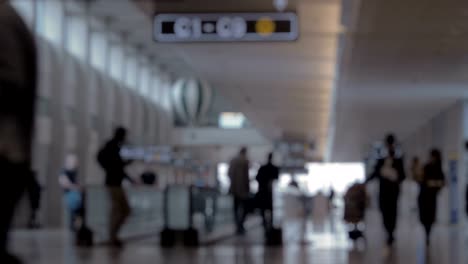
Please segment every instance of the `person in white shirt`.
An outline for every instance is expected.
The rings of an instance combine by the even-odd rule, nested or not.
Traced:
[[[386,137],[386,155],[380,159],[379,159],[371,176],[367,181],[378,179],[380,183],[379,200],[379,205],[381,212],[384,226],[387,233],[387,246],[391,247],[395,241],[394,232],[396,228],[397,222],[398,200],[400,192],[400,184],[404,181],[405,177],[404,163],[402,157],[397,157],[396,152],[396,138],[391,134]]]

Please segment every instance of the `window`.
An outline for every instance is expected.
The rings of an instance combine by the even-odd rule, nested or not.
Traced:
[[[136,88],[137,76],[137,64],[135,56],[133,54],[126,57],[125,74],[125,84],[130,88]]]
[[[107,47],[107,42],[105,34],[104,34],[100,32],[92,32],[90,36],[91,37],[90,42],[90,62],[92,66],[104,72],[106,71]]]
[[[312,194],[315,194],[320,191],[326,192],[332,188],[339,195],[343,195],[352,184],[356,182],[364,182],[366,173],[365,172],[365,167],[363,163],[306,163],[307,172],[302,174],[296,174],[295,178],[299,183],[303,191],[306,191]],[[278,185],[281,191],[287,189],[292,179],[290,174],[281,174]]]
[[[123,67],[123,51],[121,46],[117,45],[116,45],[112,47],[111,46],[110,55],[110,63],[109,68],[111,77],[112,77],[119,81],[122,81]]]
[[[87,49],[86,51],[87,44],[86,46],[87,36],[87,25],[84,17],[80,16],[72,16],[67,19],[66,32],[66,39],[67,37],[66,46],[67,50],[73,55],[80,59],[84,60],[86,59],[86,55]]]
[[[140,77],[139,86],[138,88],[140,92],[140,94],[145,96],[149,94],[149,87],[150,83],[149,69],[147,66],[142,66],[144,67],[140,67]]]
[[[160,101],[160,95],[161,95],[160,91],[161,87],[163,84],[160,79],[159,76],[154,75],[150,77],[151,79],[151,84],[149,94],[151,98],[154,103],[159,103]]]
[[[62,44],[62,36],[63,14],[63,7],[61,1],[36,1],[37,5],[37,28],[38,34],[42,36],[46,39],[50,41],[54,44],[58,45]]]

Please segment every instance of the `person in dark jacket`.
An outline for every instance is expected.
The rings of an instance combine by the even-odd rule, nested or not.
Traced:
[[[273,182],[279,178],[279,168],[273,164],[273,153],[269,153],[267,164],[261,166],[258,172],[256,179],[258,183],[259,189],[257,195],[257,199],[258,205],[262,215],[264,228],[266,232],[273,228],[273,189],[272,191]]]
[[[0,1],[0,171],[1,175],[0,196],[0,263],[20,263],[17,259],[8,253],[8,235],[15,208],[17,203],[26,189],[33,176],[31,168],[31,157],[34,117],[34,105],[37,87],[37,67],[36,48],[33,36],[24,22],[7,1]]]
[[[130,208],[125,191],[122,187],[122,183],[124,179],[130,180],[131,184],[135,182],[125,173],[125,168],[131,161],[123,160],[119,153],[126,140],[127,130],[122,127],[116,128],[116,130],[113,138],[108,142],[105,145],[98,153],[98,161],[105,172],[105,184],[109,193],[111,204],[110,221],[109,225],[110,243],[112,246],[121,247],[123,243],[118,239],[118,234],[121,228],[130,214]]]
[[[420,183],[420,191],[418,199],[419,210],[420,220],[425,229],[426,235],[426,244],[429,245],[430,241],[430,236],[432,228],[436,218],[437,204],[437,197],[440,190],[445,184],[445,179],[444,174],[442,168],[442,159],[440,151],[436,149],[433,149],[430,154],[430,158],[429,162],[425,165],[422,179]]]
[[[394,233],[397,222],[397,215],[398,201],[400,190],[400,186],[405,178],[405,174],[404,163],[402,157],[397,157],[396,152],[395,137],[391,134],[386,137],[386,154],[380,159],[379,159],[371,176],[368,180],[377,179],[380,181],[379,197],[379,205],[381,212],[385,229],[387,233],[387,246],[392,247],[394,240]]]
[[[230,188],[230,193],[233,197],[234,204],[233,209],[234,210],[233,215],[234,215],[237,232],[237,234],[241,235],[245,234],[245,229],[244,224],[247,216],[248,210],[248,203],[250,195],[250,188],[249,169],[250,163],[248,159],[248,152],[246,147],[242,147],[238,155],[232,159],[229,165],[228,175],[231,181]]]

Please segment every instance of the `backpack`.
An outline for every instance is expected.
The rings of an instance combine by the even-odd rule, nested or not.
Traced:
[[[106,145],[100,149],[97,155],[97,160],[99,165],[104,169],[106,169],[107,168],[109,164],[109,160],[108,149],[107,145]]]

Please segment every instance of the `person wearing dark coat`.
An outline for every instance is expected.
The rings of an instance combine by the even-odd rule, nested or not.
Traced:
[[[249,168],[250,164],[247,153],[248,152],[246,147],[242,147],[238,155],[231,160],[229,166],[228,175],[230,179],[231,183],[230,188],[230,194],[232,195],[234,204],[233,208],[234,212],[233,213],[237,230],[237,234],[241,235],[245,235],[245,229],[244,224],[247,216],[248,210],[248,205],[250,194],[250,189]]]
[[[388,135],[386,139],[386,148],[387,152],[385,156],[379,159],[370,178],[367,181],[374,179],[378,179],[380,183],[379,196],[379,205],[381,212],[384,226],[387,233],[387,246],[391,247],[394,242],[394,233],[397,223],[397,217],[398,201],[400,190],[400,186],[405,178],[404,162],[402,158],[396,156],[395,137],[392,135]]]
[[[259,185],[259,189],[257,194],[257,198],[258,206],[261,211],[265,232],[273,228],[273,189],[272,191],[273,182],[279,178],[279,168],[273,164],[273,153],[268,154],[268,161],[266,165],[261,166],[258,172],[256,179]]]
[[[34,106],[37,88],[37,59],[34,38],[27,26],[7,1],[0,1],[0,168],[1,178],[0,189],[0,263],[20,263],[15,257],[8,253],[8,235],[15,208],[22,195],[33,177],[33,173],[31,169],[32,145],[34,118]]]
[[[123,242],[118,237],[120,231],[122,227],[131,213],[131,209],[128,200],[127,195],[122,185],[124,180],[127,180],[133,184],[136,182],[126,173],[125,169],[132,161],[123,159],[120,154],[122,148],[126,141],[127,135],[127,130],[123,127],[118,127],[115,131],[113,138],[106,143],[103,148],[99,151],[97,157],[98,161],[105,173],[105,184],[109,194],[111,207],[109,219],[109,227],[110,245],[116,247],[123,247]]]
[[[426,234],[426,244],[429,245],[430,241],[430,236],[432,228],[436,218],[437,206],[437,197],[440,190],[445,184],[445,179],[444,174],[442,168],[442,160],[440,151],[436,149],[433,149],[430,154],[430,158],[429,162],[425,165],[422,179],[420,183],[420,191],[418,199],[419,210],[419,214],[421,223],[424,227]]]

